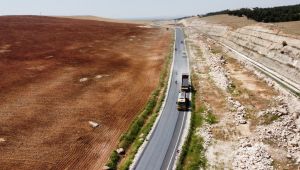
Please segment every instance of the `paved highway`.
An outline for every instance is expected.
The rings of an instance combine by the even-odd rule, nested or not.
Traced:
[[[174,164],[175,157],[177,153],[177,148],[179,143],[181,139],[183,128],[186,122],[187,112],[178,111],[176,107],[176,101],[180,90],[181,82],[181,73],[189,73],[188,66],[188,62],[186,54],[184,54],[185,49],[184,44],[184,34],[180,28],[176,28],[175,33],[176,37],[175,44],[176,49],[174,53],[174,58],[173,69],[171,72],[171,82],[165,105],[158,123],[149,140],[149,142],[146,146],[134,169],[139,170],[161,170],[172,169]],[[176,85],[175,81],[179,82]]]

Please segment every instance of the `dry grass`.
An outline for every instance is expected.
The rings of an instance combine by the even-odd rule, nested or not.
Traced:
[[[238,94],[234,95],[236,99],[240,101],[243,105],[253,106],[253,109],[257,111],[259,110],[266,109],[270,104],[270,99],[273,97],[278,95],[278,93],[270,87],[267,84],[267,83],[260,79],[257,79],[256,75],[250,71],[246,70],[237,60],[231,57],[226,56],[226,60],[227,62],[226,67],[231,73],[231,79],[234,85],[235,85],[235,89],[237,93]]]
[[[214,54],[222,53],[223,49],[222,51],[222,47],[219,46],[213,43],[212,45],[211,43],[211,47],[209,48],[211,48],[211,52]]]
[[[230,71],[231,75],[232,85],[233,83],[234,88],[230,90],[235,100],[237,100],[246,107],[247,114],[247,118],[251,120],[251,129],[255,127],[259,122],[258,117],[254,114],[261,110],[266,109],[272,105],[274,105],[272,98],[279,94],[275,90],[268,86],[264,80],[258,79],[254,73],[246,69],[235,59],[226,55],[226,62],[227,60],[226,68]],[[268,119],[267,122],[271,120]]]
[[[287,34],[295,35],[299,36],[300,34],[300,21],[283,22],[275,23],[260,23],[250,19],[245,18],[247,17],[242,17],[232,16],[225,14],[221,15],[210,16],[201,18],[199,19],[211,23],[216,24],[220,24],[226,26],[228,26],[234,29],[242,28],[243,27],[258,24],[265,26],[272,29],[276,29],[281,31]]]
[[[280,159],[281,160],[277,159],[274,159],[273,157],[273,165],[274,169],[287,170],[298,170],[299,168],[299,167],[296,163],[295,161],[289,160],[285,158],[284,160]]]
[[[274,104],[272,100],[269,100],[278,95],[278,94],[275,90],[268,86],[266,82],[262,79],[258,79],[256,75],[252,72],[248,70],[238,61],[223,52],[223,48],[219,45],[214,43],[210,43],[211,51],[215,51],[215,53],[220,53],[225,57],[226,61],[225,67],[230,73],[230,79],[232,83],[228,90],[236,100],[246,107],[247,115],[248,119],[252,120],[252,127],[257,125],[260,122],[255,114],[255,113],[259,111],[267,108]],[[261,122],[268,123],[277,118],[273,117],[267,118]]]
[[[250,20],[245,17],[240,17],[232,16],[224,14],[223,15],[219,15],[211,16],[200,18],[200,20],[202,20],[206,21],[210,23],[217,24],[219,24],[231,27],[234,29],[240,28],[246,26],[256,24],[257,22],[253,20]]]
[[[286,22],[274,23],[274,24],[277,28],[278,29],[284,32],[285,33],[289,34],[296,35],[300,36],[300,21],[294,21],[290,22]]]
[[[224,92],[214,84],[213,80],[209,77],[209,68],[208,66],[204,66],[201,70],[200,74],[202,74],[198,79],[200,83],[199,82],[200,87],[198,88],[197,88],[199,96],[202,98],[201,100],[206,103],[208,103],[211,108],[213,113],[217,115],[218,117],[222,115],[222,113],[226,112],[227,108],[226,100]],[[198,56],[202,56],[201,50],[197,49],[194,49],[198,52]]]
[[[212,132],[214,139],[225,141],[227,141],[231,140],[235,137],[237,136],[241,136],[241,132],[236,130],[236,125],[234,124],[225,124],[227,125],[217,126],[212,128]],[[224,128],[225,127],[227,128]]]

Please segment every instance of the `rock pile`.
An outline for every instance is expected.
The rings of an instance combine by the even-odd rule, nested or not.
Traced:
[[[236,150],[234,158],[232,165],[233,169],[239,170],[242,169],[253,170],[251,169],[260,170],[271,170],[273,169],[272,164],[273,160],[269,154],[267,152],[262,143],[258,143],[252,144],[252,143],[249,139],[245,138],[240,140],[238,149]]]
[[[210,68],[210,73],[209,73],[212,78],[218,87],[219,87],[224,90],[228,90],[227,89],[230,83],[229,82],[228,77],[228,73],[223,66],[224,63],[226,62],[224,58],[220,55],[215,55],[211,53],[210,56],[204,55],[208,64],[209,64]]]
[[[286,103],[283,103],[279,105],[280,106],[269,108],[269,109],[258,112],[258,116],[261,117],[269,114],[279,116],[279,117],[283,115],[287,115],[289,113],[288,106]]]
[[[200,128],[198,132],[200,134],[198,135],[202,137],[204,142],[203,141],[203,146],[205,150],[207,149],[210,144],[212,139],[212,135],[211,126],[207,125],[204,125],[204,126]]]
[[[260,140],[264,140],[271,141],[277,144],[278,147],[282,147],[286,149],[287,149],[288,154],[285,156],[290,159],[294,159],[299,166],[300,164],[300,121],[299,114],[300,113],[296,112],[295,113],[282,116],[280,121],[275,121],[271,124],[267,126],[262,126],[257,128],[256,131],[259,135]]]
[[[227,100],[229,104],[233,107],[236,112],[234,114],[234,120],[237,125],[240,124],[246,124],[247,122],[245,118],[246,112],[246,108],[242,105],[241,105],[239,101],[233,101],[235,100],[231,97],[228,97]]]

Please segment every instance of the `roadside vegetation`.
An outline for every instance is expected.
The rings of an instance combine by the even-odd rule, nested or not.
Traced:
[[[210,111],[209,110],[206,117],[205,120],[208,124],[213,124],[218,123],[217,117]]]
[[[113,169],[128,170],[140,146],[143,144],[144,140],[150,131],[160,111],[163,102],[165,98],[165,94],[167,89],[168,81],[170,70],[173,53],[173,43],[171,43],[170,51],[167,57],[165,62],[164,67],[160,75],[159,85],[154,91],[151,96],[148,102],[143,110],[137,117],[133,122],[127,132],[123,134],[118,145],[118,148],[123,148],[125,152],[125,155],[121,155],[114,151],[113,151],[107,164],[106,165],[111,169],[115,170]]]
[[[300,19],[300,4],[296,5],[284,6],[269,8],[242,8],[238,10],[227,10],[216,12],[206,14],[205,16],[209,16],[223,14],[227,14],[236,16],[241,17],[245,16],[250,19],[252,19],[259,22],[267,22],[265,23],[272,22],[280,22],[295,21],[299,21]]]

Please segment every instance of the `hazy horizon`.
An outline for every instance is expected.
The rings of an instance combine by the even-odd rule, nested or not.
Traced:
[[[118,19],[155,19],[174,18],[214,12],[227,9],[231,9],[261,7],[269,7],[289,5],[300,4],[299,0],[284,0],[286,1],[278,0],[235,0],[219,1],[213,0],[209,2],[202,0],[188,0],[184,1],[178,0],[165,0],[161,2],[157,0],[150,1],[142,0],[131,0],[126,2],[119,0],[112,0],[108,1],[100,0],[85,0],[87,1],[79,0],[45,0],[41,2],[40,0],[28,0],[25,2],[21,2],[18,0],[9,0],[11,1],[0,2],[0,15],[35,15],[58,16],[94,16]]]

